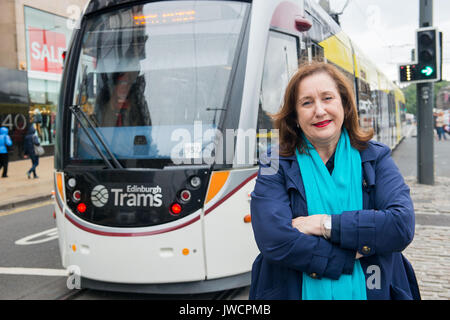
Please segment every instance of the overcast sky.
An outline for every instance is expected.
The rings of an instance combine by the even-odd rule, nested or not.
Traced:
[[[398,63],[411,62],[411,51],[415,46],[415,32],[419,25],[419,0],[350,0],[340,19],[342,29],[371,60],[392,80],[398,80]],[[450,45],[450,0],[433,0],[434,16],[433,26],[438,27],[443,33],[443,79],[450,80],[450,53],[447,49]],[[347,0],[329,0],[332,10],[341,11]]]

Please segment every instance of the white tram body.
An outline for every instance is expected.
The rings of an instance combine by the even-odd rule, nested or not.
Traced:
[[[215,1],[161,1],[101,0],[92,0],[86,7],[73,36],[66,60],[58,116],[58,140],[55,150],[55,208],[62,265],[67,268],[75,266],[81,275],[81,286],[109,290],[157,293],[190,293],[214,291],[249,285],[252,264],[259,252],[254,239],[250,219],[250,197],[258,171],[256,157],[269,147],[272,127],[267,114],[278,111],[287,82],[302,61],[321,58],[337,65],[353,77],[360,102],[365,99],[376,117],[384,116],[378,122],[391,125],[386,131],[377,132],[381,138],[390,132],[387,143],[394,147],[400,141],[398,118],[402,97],[391,83],[379,81],[383,76],[363,57],[355,54],[350,41],[331,18],[313,1],[293,0]],[[214,71],[219,73],[225,70],[229,76],[224,88],[209,88],[209,95],[224,91],[223,105],[216,107],[213,121],[208,114],[207,128],[215,129],[215,150],[213,162],[177,166],[172,163],[153,167],[151,162],[140,162],[148,150],[131,159],[133,153],[152,139],[160,152],[171,143],[168,139],[176,124],[158,135],[149,136],[137,125],[125,127],[95,125],[96,129],[78,124],[75,114],[67,107],[78,103],[82,112],[91,117],[97,116],[93,109],[98,102],[100,83],[109,77],[104,70],[115,64],[120,66],[120,53],[113,57],[103,48],[115,45],[105,39],[101,49],[88,41],[110,27],[112,34],[128,18],[129,25],[135,23],[143,33],[138,35],[131,33],[130,38],[145,42],[145,57],[139,52],[138,67],[151,56],[147,48],[161,46],[162,30],[185,27],[202,30],[192,36],[197,58],[207,66],[213,47],[194,39],[208,33],[205,14],[219,20],[219,29],[226,29],[229,21],[241,25],[234,34],[236,50],[227,52],[235,56],[217,58],[229,62]],[[160,69],[185,63],[191,57],[185,56],[177,60],[176,52],[168,50],[166,57],[151,57],[160,66],[133,76],[143,77],[156,88],[165,97],[151,96],[163,105],[178,88],[168,94],[159,82],[178,78],[171,86],[179,84],[182,92],[188,78],[182,72],[150,78]],[[96,151],[92,147],[98,139],[90,140],[88,132],[95,137],[97,130],[123,166],[104,168],[105,158],[111,160],[103,147]],[[154,132],[163,117],[178,117],[179,113],[194,121],[181,105],[173,107],[167,104],[164,114],[152,119]],[[185,198],[193,205],[188,214],[176,216],[171,207],[176,201],[181,204],[181,214],[186,206],[178,191],[184,188],[191,191]],[[155,206],[149,209],[155,220],[145,217],[145,209],[133,211],[125,205],[136,206],[154,200]],[[91,20],[107,16],[102,27],[89,33]],[[200,176],[201,187],[188,186],[191,176]],[[184,153],[195,152],[195,143],[186,142]],[[144,187],[152,188],[149,195],[132,191]],[[380,104],[393,95],[394,107]],[[157,208],[156,194],[161,194],[162,206]],[[221,21],[220,17],[228,14],[237,18]],[[153,43],[150,29],[160,34]],[[194,72],[200,79],[202,72],[199,66]],[[234,136],[228,137],[225,130],[232,130]],[[267,130],[268,134],[261,134],[261,130]],[[140,224],[139,218],[148,224]]]

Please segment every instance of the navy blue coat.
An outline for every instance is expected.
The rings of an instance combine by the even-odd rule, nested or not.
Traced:
[[[24,139],[24,154],[29,156],[32,157],[36,156],[34,149],[34,145],[40,145],[39,140],[35,133],[36,131],[32,124],[28,130],[27,134]]]
[[[332,232],[330,241],[322,237],[307,235],[292,227],[292,219],[301,216],[308,216],[305,192],[296,156],[280,157],[278,163],[271,161],[261,161],[255,188],[251,195],[251,207],[252,225],[256,241],[260,252],[253,264],[250,299],[288,299],[299,300],[302,296],[302,273],[304,272],[316,278],[338,279],[341,274],[351,274],[354,266],[356,251],[365,256],[359,259],[366,278],[367,298],[371,300],[392,299],[410,300],[421,299],[415,275],[411,265],[401,253],[413,240],[415,223],[414,210],[409,190],[391,156],[391,150],[383,144],[371,140],[367,149],[360,152],[363,171],[363,210],[344,212],[340,215],[332,215]],[[261,174],[263,170],[267,170],[271,166],[279,169],[273,175]]]

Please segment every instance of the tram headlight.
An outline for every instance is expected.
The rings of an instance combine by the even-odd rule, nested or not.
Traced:
[[[72,197],[75,202],[79,202],[81,199],[81,192],[79,190],[75,190],[72,196]]]
[[[174,203],[170,206],[170,210],[172,214],[176,215],[180,214],[182,209],[180,204],[176,203]]]
[[[190,191],[186,190],[184,190],[180,192],[180,197],[183,202],[187,202],[191,199],[191,195]]]
[[[68,185],[70,188],[74,188],[76,185],[76,179],[74,178],[70,178],[68,181]]]
[[[79,213],[83,213],[86,212],[87,208],[85,204],[84,203],[80,203],[77,205],[77,209]]]
[[[190,183],[192,187],[197,188],[201,185],[201,180],[198,176],[194,176],[190,179]]]

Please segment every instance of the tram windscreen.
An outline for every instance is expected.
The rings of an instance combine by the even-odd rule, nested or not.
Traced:
[[[103,139],[113,154],[119,159],[165,159],[202,157],[202,152],[211,147],[225,104],[236,57],[239,51],[238,45],[242,32],[249,4],[229,1],[165,1],[133,6],[95,16],[88,19],[85,27],[76,77],[73,103],[79,105],[95,126],[87,131],[95,130]],[[70,158],[78,161],[102,159],[89,138],[72,116]]]

